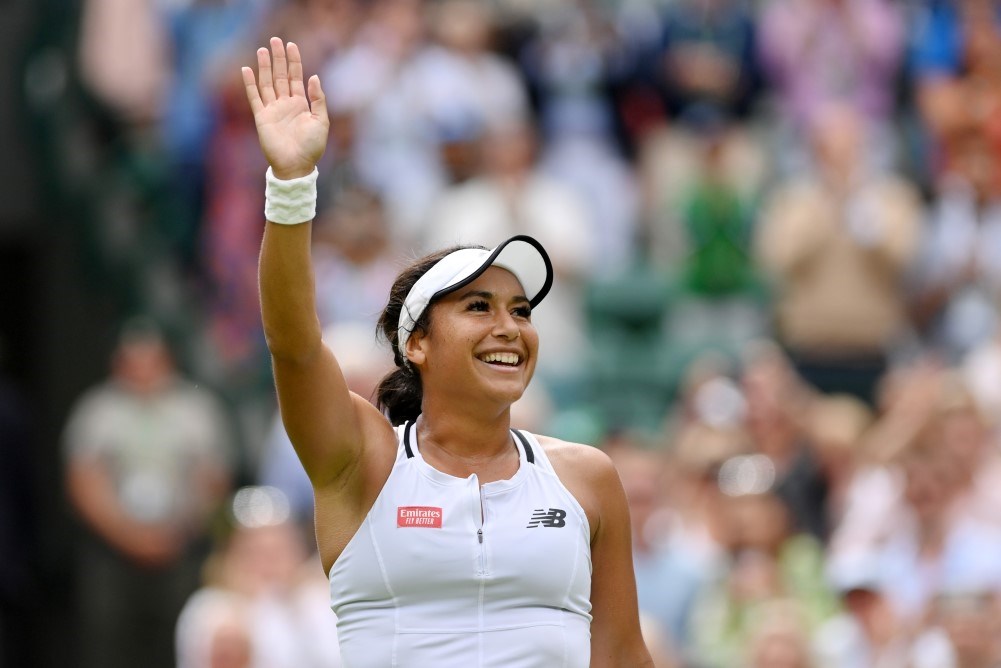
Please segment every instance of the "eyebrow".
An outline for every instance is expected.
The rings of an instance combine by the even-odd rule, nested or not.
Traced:
[[[476,290],[470,290],[458,296],[458,301],[464,301],[470,298],[476,297],[484,299],[489,301],[494,299],[496,295],[488,291]],[[517,295],[512,298],[512,302],[521,302],[530,303],[530,301],[525,295]]]

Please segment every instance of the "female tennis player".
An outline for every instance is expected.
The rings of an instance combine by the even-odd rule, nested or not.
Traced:
[[[405,666],[527,668],[653,666],[640,634],[626,500],[616,472],[607,456],[597,449],[511,429],[510,410],[530,381],[539,355],[539,340],[530,315],[553,283],[552,266],[544,249],[532,237],[516,236],[493,249],[463,248],[445,250],[417,261],[397,277],[379,327],[394,349],[397,369],[383,380],[377,392],[380,409],[348,390],[336,359],[323,343],[315,308],[310,253],[310,222],[315,214],[316,165],[327,143],[327,103],[316,75],[305,81],[298,46],[274,38],[257,52],[258,73],[243,67],[243,77],[264,154],[268,160],[266,222],[259,269],[263,319],[284,426],[315,489],[317,546],[328,574],[345,666],[355,667]]]

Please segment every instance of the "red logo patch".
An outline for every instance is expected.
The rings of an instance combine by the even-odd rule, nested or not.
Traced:
[[[398,506],[397,521],[397,527],[411,527],[442,528],[442,508],[438,507],[416,506]]]

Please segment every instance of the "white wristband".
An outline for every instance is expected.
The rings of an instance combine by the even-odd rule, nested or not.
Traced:
[[[280,180],[275,176],[270,166],[266,174],[266,189],[265,216],[266,220],[283,225],[293,225],[312,221],[316,212],[318,171],[315,167],[309,175],[288,180]]]

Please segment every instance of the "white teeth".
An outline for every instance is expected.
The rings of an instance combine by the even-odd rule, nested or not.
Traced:
[[[520,357],[517,353],[499,352],[486,354],[481,357],[482,361],[489,363],[498,363],[510,365],[517,365],[520,361]]]

